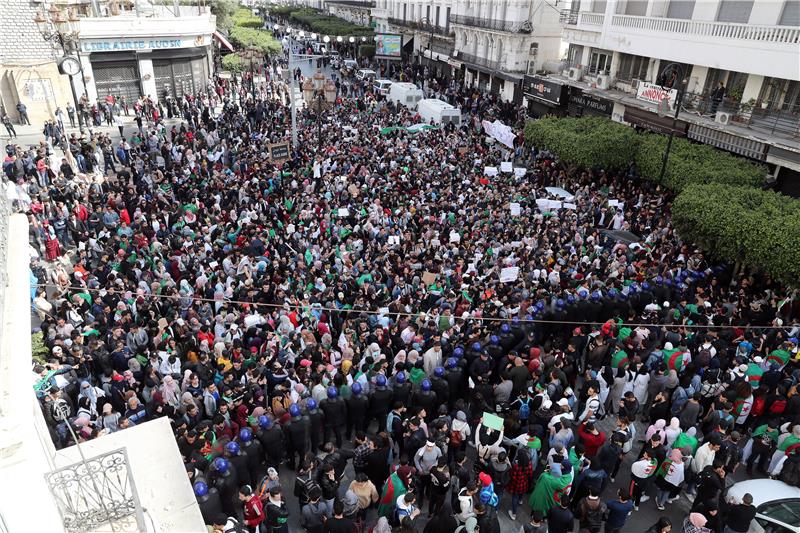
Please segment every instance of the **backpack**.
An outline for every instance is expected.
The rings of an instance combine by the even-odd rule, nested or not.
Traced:
[[[598,398],[592,398],[587,403],[587,407],[594,410],[594,418],[597,420],[602,420],[605,416],[605,410],[603,402]],[[596,402],[596,409],[594,406]]]
[[[800,455],[793,453],[788,456],[784,462],[779,477],[780,480],[791,486],[800,487]]]
[[[698,366],[703,367],[707,367],[710,363],[711,357],[711,353],[709,349],[701,347],[698,353],[697,358],[697,362]]]
[[[773,401],[769,409],[769,413],[775,415],[779,415],[784,413],[788,401],[784,398],[780,398]]]
[[[460,447],[463,442],[463,436],[461,432],[462,431],[452,430],[451,429],[449,439],[450,445],[454,447]]]
[[[764,412],[765,405],[766,401],[764,396],[757,396],[753,401],[750,413],[754,417],[761,416]]]
[[[518,416],[520,420],[528,420],[530,416],[531,409],[529,404],[530,402],[530,398],[526,398],[524,402],[521,402],[519,410]]]

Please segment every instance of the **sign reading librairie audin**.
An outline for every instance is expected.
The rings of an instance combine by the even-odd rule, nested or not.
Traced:
[[[83,53],[104,52],[139,51],[173,49],[204,46],[206,42],[205,36],[201,35],[176,38],[153,38],[131,39],[127,38],[115,39],[94,39],[81,41],[81,49]]]

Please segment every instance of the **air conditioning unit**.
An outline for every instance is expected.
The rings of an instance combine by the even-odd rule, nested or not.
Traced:
[[[595,81],[597,88],[602,89],[608,89],[609,87],[610,80],[610,76],[608,75],[598,75]]]
[[[716,113],[715,118],[715,122],[721,124],[726,125],[730,123],[731,116],[730,113],[720,111]]]
[[[459,54],[459,50],[458,49],[454,49],[452,53],[452,57],[457,58]]]
[[[582,76],[582,69],[573,67],[569,69],[569,79],[575,81],[580,81]]]

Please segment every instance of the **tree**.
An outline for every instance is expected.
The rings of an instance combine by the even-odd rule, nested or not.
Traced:
[[[209,0],[209,4],[211,11],[216,17],[216,21],[217,27],[226,30],[230,29],[232,25],[231,17],[233,16],[239,6],[238,0]]]

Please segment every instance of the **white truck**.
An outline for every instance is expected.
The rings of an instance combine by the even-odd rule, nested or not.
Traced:
[[[417,105],[417,112],[426,124],[438,124],[452,123],[458,127],[461,122],[461,113],[459,109],[439,99],[421,99]]]
[[[387,98],[388,100],[393,102],[397,105],[401,104],[409,109],[414,110],[417,108],[418,102],[424,98],[424,93],[415,84],[407,82],[393,82],[390,87]]]

